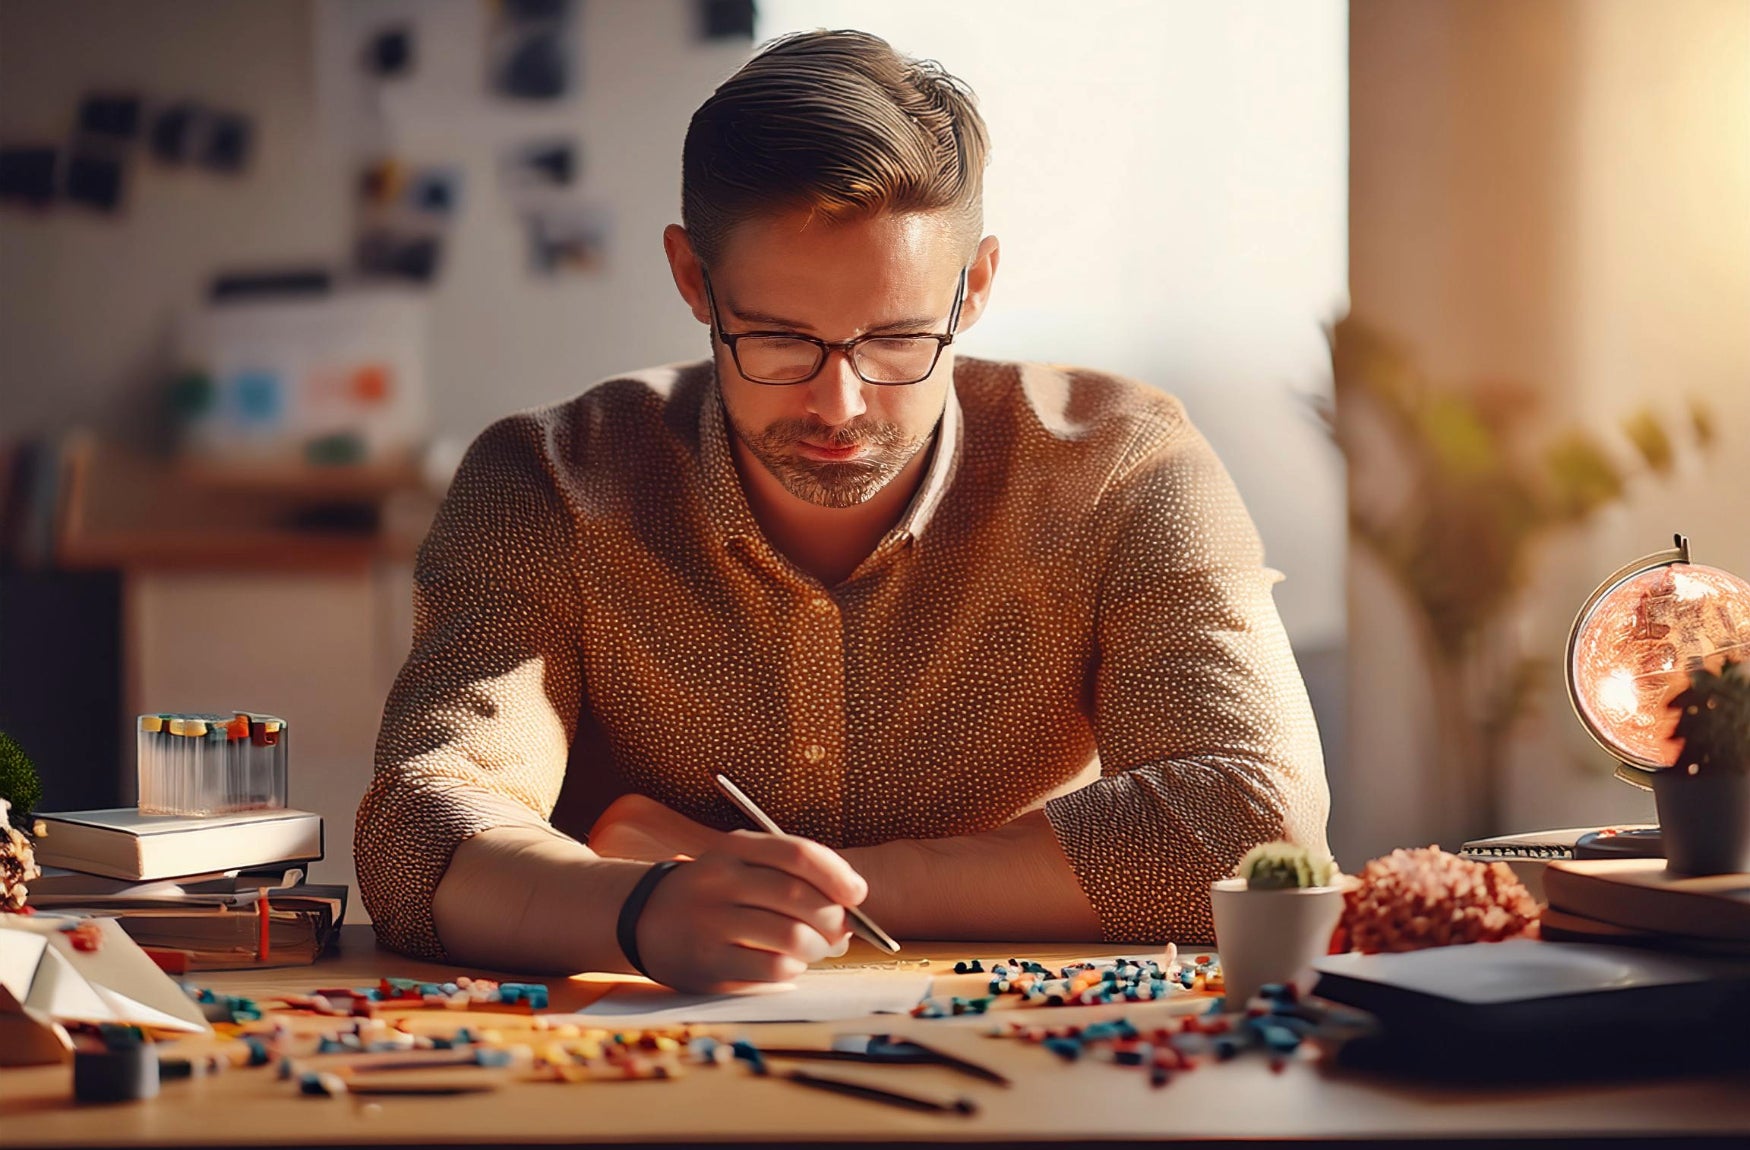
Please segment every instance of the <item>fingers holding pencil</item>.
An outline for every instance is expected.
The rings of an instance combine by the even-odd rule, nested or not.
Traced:
[[[725,775],[719,773],[714,776],[715,783],[728,799],[751,821],[770,837],[808,844],[836,860],[850,873],[856,873],[843,858],[823,846],[805,839],[795,839],[784,834],[780,827],[736,784]],[[867,895],[867,884],[861,882],[861,876],[857,876],[863,891],[853,900],[841,900],[847,911],[853,932],[885,953],[898,953],[901,945],[857,907]]]
[[[861,901],[867,886],[843,859],[818,843],[786,836],[736,831],[674,872],[654,888],[637,927],[637,944],[652,978],[682,990],[720,992],[751,984],[791,979],[812,963],[841,951],[848,940],[845,901]]]

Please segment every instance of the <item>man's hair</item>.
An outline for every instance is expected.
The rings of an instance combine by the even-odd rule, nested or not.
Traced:
[[[695,252],[707,266],[720,257],[732,227],[752,217],[801,208],[835,223],[901,213],[947,211],[967,238],[968,257],[982,230],[982,179],[988,148],[987,133],[970,88],[934,62],[905,57],[882,39],[861,31],[819,31],[791,34],[772,41],[707,99],[690,120],[683,151],[683,222]]]

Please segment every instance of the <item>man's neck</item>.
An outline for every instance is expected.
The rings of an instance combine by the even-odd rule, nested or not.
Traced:
[[[906,512],[922,481],[932,455],[932,441],[924,444],[896,477],[866,502],[843,508],[824,507],[792,495],[733,433],[729,437],[736,466],[752,514],[769,543],[799,569],[829,588],[843,582],[869,555]]]

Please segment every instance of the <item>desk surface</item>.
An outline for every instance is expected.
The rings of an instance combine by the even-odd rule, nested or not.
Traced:
[[[82,1108],[70,1102],[70,1066],[0,1071],[0,1122],[6,1147],[101,1145],[200,1147],[222,1145],[288,1146],[678,1143],[812,1143],[841,1138],[870,1143],[957,1141],[1052,1143],[1262,1140],[1353,1141],[1419,1139],[1450,1143],[1642,1136],[1707,1140],[1750,1134],[1750,1074],[1553,1086],[1480,1088],[1403,1083],[1297,1061],[1274,1074],[1261,1056],[1204,1065],[1155,1090],[1136,1070],[1092,1063],[1066,1064],[1042,1048],[984,1036],[990,1020],[881,1018],[878,1029],[919,1035],[936,1045],[1003,1068],[1016,1082],[1010,1090],[975,1082],[937,1067],[853,1067],[844,1073],[903,1089],[973,1096],[982,1108],[971,1118],[917,1113],[805,1089],[781,1080],[749,1078],[740,1067],[706,1068],[667,1082],[513,1083],[494,1093],[441,1097],[307,1098],[263,1068],[166,1083],[158,1099],[137,1103]],[[368,927],[346,927],[339,953],[312,967],[206,974],[198,981],[228,993],[257,996],[371,982],[384,975],[431,978],[458,972],[377,949]],[[907,956],[932,959],[1032,957],[1045,961],[1135,953],[1096,946],[952,943],[907,945]],[[870,1029],[853,1023],[744,1026],[758,1043],[823,1043],[832,1033]],[[555,1009],[575,1009],[601,991],[583,982],[555,983]],[[1042,1022],[1086,1021],[1100,1015],[1065,1009],[1032,1012]],[[1103,1008],[1144,1024],[1149,1007]],[[858,943],[844,963],[878,958]]]

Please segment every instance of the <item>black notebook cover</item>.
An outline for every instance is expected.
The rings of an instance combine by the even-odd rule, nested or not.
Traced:
[[[1344,1047],[1344,1060],[1452,1079],[1620,1074],[1629,1076],[1710,1065],[1741,1064],[1750,1059],[1739,1036],[1750,1021],[1750,962],[1660,953],[1626,947],[1520,939],[1431,949],[1400,954],[1327,956],[1314,964],[1319,976],[1314,995],[1366,1011],[1378,1020],[1377,1031]]]

